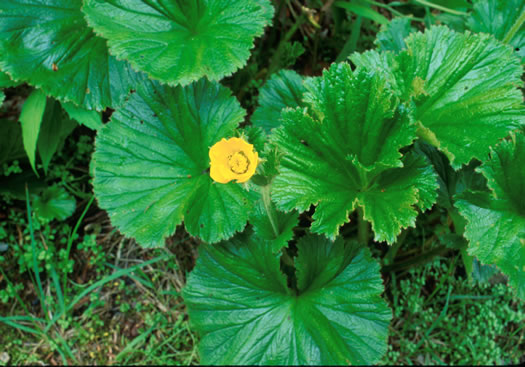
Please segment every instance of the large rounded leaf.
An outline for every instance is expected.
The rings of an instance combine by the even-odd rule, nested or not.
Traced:
[[[14,81],[25,81],[34,86],[40,87],[48,94],[62,101],[70,101],[85,108],[101,110],[108,106],[115,107],[123,103],[130,90],[133,71],[126,62],[118,61],[107,53],[106,41],[96,36],[87,25],[80,9],[82,0],[1,0],[0,5],[0,69],[9,73]]]
[[[109,46],[117,57],[129,60],[136,69],[146,72],[153,78],[172,84],[187,84],[205,76],[211,80],[219,80],[246,64],[255,38],[263,33],[264,26],[269,23],[273,14],[267,0],[189,0],[177,1],[153,0],[85,0],[84,10],[90,23],[96,31],[108,39]]]
[[[455,205],[467,220],[465,236],[469,241],[469,253],[475,256],[483,263],[497,265],[503,273],[509,276],[510,284],[515,287],[520,298],[525,299],[525,153],[525,136],[521,134],[512,135],[512,140],[503,142],[492,151],[491,158],[478,169],[487,179],[488,186],[492,191],[492,195],[484,192],[465,192],[460,195]]]
[[[273,130],[271,137],[283,155],[279,169],[280,173],[272,183],[272,196],[278,208],[284,211],[296,210],[305,211],[312,205],[317,205],[311,231],[325,234],[332,239],[336,237],[340,227],[349,220],[349,214],[359,206],[363,209],[365,219],[371,222],[376,240],[393,243],[403,227],[414,226],[418,206],[423,209],[430,208],[435,201],[437,184],[431,167],[423,160],[401,155],[400,149],[411,144],[415,136],[415,128],[410,119],[410,114],[397,100],[380,75],[361,70],[355,74],[347,63],[334,65],[319,78],[314,78],[306,82],[307,92],[304,96],[308,109],[285,110],[282,114],[282,127]]]
[[[107,210],[113,223],[126,235],[133,237],[143,246],[161,246],[164,238],[174,233],[177,225],[184,220],[187,232],[208,242],[214,242],[231,237],[235,232],[243,229],[253,206],[250,196],[241,185],[236,183],[221,184],[213,182],[209,175],[209,147],[221,139],[232,136],[236,127],[246,114],[227,88],[203,80],[187,87],[170,87],[147,81],[140,85],[124,108],[114,113],[111,122],[99,130],[94,157],[94,188],[101,207]]]
[[[381,295],[383,288],[378,265],[371,257],[367,249],[360,249],[353,244],[346,244],[340,239],[333,243],[323,237],[313,236],[302,238],[297,244],[299,252],[297,260],[297,290],[289,289],[279,266],[279,259],[271,250],[271,243],[243,235],[217,245],[204,245],[199,250],[200,255],[196,267],[190,275],[183,295],[189,311],[190,321],[201,336],[199,348],[202,364],[272,365],[371,365],[378,361],[386,350],[387,331],[391,313]]]
[[[403,101],[412,100],[416,108],[415,117],[419,126],[418,135],[442,151],[450,160],[453,168],[456,169],[476,158],[482,161],[489,152],[489,147],[495,144],[512,130],[525,123],[525,110],[522,105],[522,95],[520,91],[522,70],[519,59],[512,49],[486,34],[457,33],[445,27],[432,27],[424,33],[414,33],[405,39],[406,49],[396,55],[389,52],[381,54],[375,51],[352,55],[352,61],[358,65],[367,69],[376,68],[388,73],[390,82]]]

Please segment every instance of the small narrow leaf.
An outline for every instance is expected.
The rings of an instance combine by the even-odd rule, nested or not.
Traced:
[[[24,158],[27,154],[25,153],[22,139],[22,135],[21,126],[18,122],[14,122],[9,120],[0,119],[0,166],[4,163],[12,160]]]
[[[377,23],[382,24],[388,24],[388,19],[379,13],[375,11],[368,6],[361,5],[357,3],[355,3],[344,1],[336,1],[333,5],[345,9],[358,15],[369,19]]]
[[[47,98],[45,93],[40,90],[34,90],[27,99],[24,104],[19,118],[22,128],[23,143],[31,165],[36,174],[35,160],[37,144],[40,128],[46,107],[46,102]]]
[[[58,101],[52,99],[48,99],[39,134],[37,147],[45,173],[47,174],[48,167],[51,160],[54,155],[60,148],[63,144],[65,140],[77,125],[76,122],[66,117]]]

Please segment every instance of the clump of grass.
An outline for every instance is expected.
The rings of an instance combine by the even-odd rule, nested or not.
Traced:
[[[412,269],[399,279],[393,278],[391,283],[392,305],[394,313],[394,318],[390,328],[389,348],[381,364],[415,364],[486,365],[492,364],[503,365],[525,363],[525,303],[517,299],[514,293],[504,282],[493,283],[475,283],[459,275],[454,274],[456,258],[439,258],[425,266]]]
[[[25,202],[16,197],[7,198],[0,203],[0,214],[6,213],[0,224],[0,365],[20,364],[194,364],[197,359],[195,335],[191,332],[180,293],[185,281],[185,273],[193,267],[196,254],[194,241],[181,230],[171,238],[167,247],[162,249],[144,249],[132,240],[126,239],[115,230],[104,212],[97,208],[92,196],[87,169],[79,169],[75,164],[82,161],[84,165],[92,148],[92,142],[84,144],[81,135],[79,145],[72,140],[65,145],[71,151],[58,153],[49,177],[58,181],[78,199],[76,212],[66,220],[46,220],[33,210],[30,194],[26,191]]]

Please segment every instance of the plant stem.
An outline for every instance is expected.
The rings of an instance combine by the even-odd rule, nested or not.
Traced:
[[[368,244],[369,240],[369,224],[364,218],[363,213],[363,209],[359,207],[358,210],[358,241],[363,244]]]
[[[520,15],[509,30],[503,39],[503,42],[508,44],[519,30],[525,21],[525,7],[524,7]]]
[[[384,258],[384,262],[387,266],[388,265],[392,264],[398,251],[401,247],[404,242],[405,239],[408,232],[409,231],[405,229],[401,234],[395,243],[391,246],[390,247]]]
[[[277,218],[275,216],[275,211],[272,207],[271,199],[270,194],[270,185],[266,185],[261,188],[261,191],[263,203],[264,206],[273,231],[276,239],[279,235],[279,231]]]
[[[420,4],[421,5],[427,6],[441,11],[450,13],[456,15],[467,15],[467,13],[451,9],[448,8],[437,4],[435,4],[429,1],[423,0],[414,0],[415,2]]]
[[[81,215],[76,224],[72,232],[69,234],[68,239],[65,259],[67,260],[69,259],[74,237],[80,227],[81,223],[94,200],[95,196],[93,194],[89,200]],[[68,292],[67,284],[68,276],[67,272],[63,272],[62,288],[63,286],[64,299],[67,300]]]
[[[282,259],[285,265],[292,267],[294,266],[294,262],[293,259],[288,253],[286,249],[286,247],[283,247],[281,253],[282,251]]]

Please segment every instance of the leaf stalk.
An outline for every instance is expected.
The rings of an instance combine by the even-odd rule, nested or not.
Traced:
[[[277,219],[275,216],[275,211],[272,207],[271,199],[270,194],[270,185],[266,185],[261,188],[261,191],[263,203],[265,209],[273,231],[276,239],[279,235],[279,229],[277,223]]]

